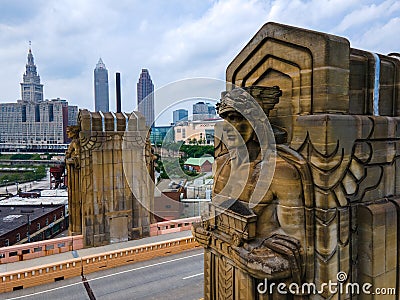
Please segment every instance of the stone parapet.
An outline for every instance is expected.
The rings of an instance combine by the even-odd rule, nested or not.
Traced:
[[[80,130],[79,135],[79,163],[76,168],[79,179],[72,188],[75,192],[75,198],[79,198],[80,203],[80,210],[74,212],[71,216],[72,224],[81,222],[81,232],[86,246],[95,246],[124,241],[149,235],[151,214],[146,210],[152,206],[152,184],[146,163],[146,150],[148,129],[145,125],[144,118],[140,113],[134,112],[130,114],[109,112],[105,113],[81,110],[78,118]],[[133,190],[138,186],[146,188]],[[78,204],[72,204],[76,208]]]

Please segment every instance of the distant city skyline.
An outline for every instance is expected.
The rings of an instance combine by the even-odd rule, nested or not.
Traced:
[[[49,99],[60,97],[83,108],[94,111],[93,90],[93,61],[101,57],[106,62],[110,77],[109,85],[110,91],[115,91],[114,73],[120,72],[122,80],[122,111],[131,112],[136,106],[136,84],[138,74],[143,67],[149,68],[158,88],[182,78],[204,77],[224,80],[226,67],[264,23],[272,21],[346,37],[355,48],[382,53],[399,52],[398,39],[400,32],[400,3],[394,0],[374,1],[315,0],[305,1],[276,0],[272,1],[259,0],[183,1],[134,1],[122,1],[117,4],[102,0],[72,1],[49,1],[31,0],[28,5],[20,1],[3,1],[0,23],[2,33],[0,37],[0,77],[0,102],[13,102],[20,97],[19,83],[22,71],[21,60],[25,59],[28,41],[32,39],[32,48],[36,61],[40,62],[40,79],[46,83],[45,92]],[[115,92],[110,92],[110,110],[115,111]],[[89,20],[90,15],[97,16]]]
[[[94,91],[95,111],[98,112],[98,111],[105,112],[109,112],[109,92],[108,75],[108,71],[104,63],[100,57],[99,60],[94,70]]]
[[[187,117],[188,120],[193,120],[194,117],[193,108],[194,105],[199,102],[206,102],[210,105],[214,107],[218,100],[218,98],[214,99],[204,98],[197,98],[182,100],[177,98],[176,104],[172,104],[165,109],[161,109],[161,110],[158,114],[156,109],[155,122],[156,126],[166,126],[176,122],[174,122],[174,113],[177,115],[175,112],[180,110],[187,111],[188,114]],[[156,101],[156,106],[161,104]],[[160,93],[158,94],[162,93],[162,88]]]

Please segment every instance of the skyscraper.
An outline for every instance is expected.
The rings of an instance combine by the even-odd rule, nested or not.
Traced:
[[[106,67],[101,58],[100,58],[94,70],[94,80],[95,102],[95,111],[109,112],[109,96],[108,75],[108,71]]]
[[[216,115],[216,110],[215,105],[208,103],[206,103],[208,107],[208,113],[210,116],[211,117],[215,115]]]
[[[21,87],[21,99],[24,101],[35,102],[39,102],[43,101],[43,86],[40,82],[40,77],[37,73],[36,65],[34,64],[34,60],[32,52],[30,46],[29,48],[28,57],[28,61],[26,65],[26,70],[23,76],[23,81],[24,82],[20,83]]]
[[[194,104],[193,105],[193,119],[194,121],[199,120],[203,120],[207,118],[208,114],[208,108],[207,104],[201,101]]]
[[[182,120],[183,121],[188,120],[188,110],[183,109],[180,109],[173,111],[173,123],[176,124],[177,122]]]
[[[195,104],[193,104],[193,119],[194,121],[198,120],[215,119],[217,119],[215,106],[209,103],[200,101]]]
[[[138,109],[144,116],[146,120],[146,125],[150,127],[154,127],[154,96],[153,91],[154,93],[154,86],[152,82],[151,78],[147,69],[142,69],[139,80],[137,84],[137,99]]]

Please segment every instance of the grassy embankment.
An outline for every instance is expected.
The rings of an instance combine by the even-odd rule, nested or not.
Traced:
[[[40,154],[0,154],[0,186],[17,183],[15,182],[21,183],[31,181],[39,180],[46,177],[46,166],[33,166],[28,163],[25,165],[11,166],[7,164],[2,163],[2,160],[40,160]]]

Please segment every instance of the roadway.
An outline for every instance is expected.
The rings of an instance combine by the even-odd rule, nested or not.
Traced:
[[[116,268],[92,273],[86,276],[87,283],[85,284],[80,276],[53,283],[25,289],[8,293],[0,294],[0,299],[26,299],[33,300],[54,299],[79,300],[83,299],[96,300],[100,299],[105,300],[109,299],[128,300],[134,299],[147,300],[151,299],[196,300],[203,298],[203,249],[196,249],[169,256],[154,259],[123,266]]]

